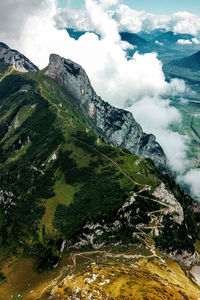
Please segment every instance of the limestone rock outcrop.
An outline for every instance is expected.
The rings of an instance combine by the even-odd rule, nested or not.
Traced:
[[[88,122],[92,129],[93,129],[108,142],[115,146],[127,149],[132,153],[153,160],[156,166],[160,167],[162,170],[166,170],[166,158],[163,150],[159,144],[157,143],[154,135],[144,133],[141,126],[136,122],[131,113],[122,109],[115,108],[108,103],[104,101],[96,94],[84,69],[79,65],[68,59],[63,58],[53,53],[50,57],[50,61],[47,69],[45,73],[47,75],[58,82],[68,93],[72,98],[74,102],[83,112],[87,118]]]
[[[35,72],[39,71],[38,67],[33,64],[30,60],[20,53],[18,51],[10,49],[6,44],[2,43],[0,43],[0,61],[4,63],[5,65],[12,66],[17,70],[21,72]]]

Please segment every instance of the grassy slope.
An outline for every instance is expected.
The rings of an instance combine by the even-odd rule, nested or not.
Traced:
[[[3,76],[7,73],[10,68],[10,67],[6,65],[1,61],[0,62],[0,80],[2,80]]]
[[[16,205],[0,203],[0,255],[4,273],[10,278],[5,263],[5,258],[8,254],[20,257],[33,256],[38,258],[40,269],[49,267],[56,263],[60,248],[63,239],[68,238],[73,240],[87,222],[97,222],[103,218],[108,218],[112,224],[117,211],[132,194],[143,188],[147,184],[153,188],[144,195],[151,197],[154,190],[161,182],[161,175],[150,162],[106,144],[93,132],[88,127],[84,115],[74,107],[68,95],[52,80],[40,73],[21,74],[14,73],[4,78],[0,84],[0,151],[0,173],[1,189],[14,193],[13,201]],[[148,222],[147,215],[149,211],[159,209],[161,206],[141,197],[133,206],[133,213],[139,206]],[[166,177],[162,179],[173,193],[178,195],[183,206],[190,213],[181,193],[175,184]],[[129,243],[130,239],[127,228],[116,234],[116,239],[122,239],[125,243]],[[190,222],[191,226],[190,230],[195,240],[195,231],[193,227],[196,221],[192,214]],[[170,238],[170,233],[168,237],[162,237],[158,244],[166,244],[165,239]],[[182,237],[179,234],[180,247]],[[139,219],[135,222],[144,222]],[[15,289],[20,292],[20,287]]]
[[[105,299],[135,299],[140,300],[144,299],[153,300],[170,300],[174,299],[178,300],[187,299],[195,300],[199,298],[200,292],[197,286],[191,282],[177,264],[168,259],[165,265],[155,259],[151,261],[147,259],[139,259],[134,268],[130,262],[126,261],[117,261],[91,265],[83,270],[65,278],[62,282],[53,289],[56,299],[69,299],[70,296],[80,299],[87,299],[93,295],[94,296]]]
[[[124,171],[135,179],[139,183],[144,184],[149,183],[155,186],[160,183],[152,176],[146,176],[145,168],[146,164],[143,160],[138,166],[133,162],[138,158],[107,145],[101,141],[97,141],[97,136],[91,131],[86,132],[87,123],[84,117],[72,104],[70,100],[63,90],[58,87],[56,83],[41,74],[26,74],[20,75],[16,73],[4,79],[0,87],[1,107],[0,117],[2,121],[0,127],[1,140],[0,145],[2,151],[0,157],[2,173],[2,181],[1,185],[3,189],[26,198],[28,192],[28,198],[34,197],[33,207],[22,207],[31,213],[31,209],[35,212],[30,220],[40,223],[33,226],[31,234],[25,237],[23,235],[31,222],[26,223],[21,226],[23,222],[19,217],[23,214],[17,211],[12,218],[13,211],[11,206],[10,220],[14,223],[9,229],[9,234],[3,234],[8,242],[12,230],[16,233],[15,227],[23,227],[22,233],[17,232],[16,243],[19,238],[30,244],[37,239],[36,232],[40,232],[39,236],[41,243],[43,238],[41,232],[45,224],[47,234],[51,237],[56,231],[52,223],[58,203],[67,205],[73,201],[74,194],[79,191],[85,179],[79,180],[74,185],[71,181],[68,185],[66,178],[68,176],[62,168],[64,153],[70,153],[69,157],[76,166],[74,170],[74,176],[79,175],[79,169],[86,173],[91,171],[95,174],[101,174],[103,166],[111,170],[114,177],[118,177],[119,187],[125,190],[124,197],[129,198],[129,193],[134,190],[134,185],[124,178],[118,168],[100,152],[104,152],[109,156],[114,155],[113,159],[121,166]],[[50,160],[52,155],[56,155],[57,160]],[[7,228],[6,223],[1,230]],[[86,170],[90,163],[90,170]],[[21,210],[22,203],[18,203]],[[30,86],[25,92],[26,86]],[[91,142],[92,146],[87,145]]]
[[[67,299],[71,296],[81,299],[88,299],[92,295],[106,299],[109,297],[112,299],[150,299],[155,300],[160,299],[164,300],[173,299],[177,299],[182,300],[186,299],[197,300],[200,296],[200,291],[197,285],[188,278],[178,264],[166,258],[164,263],[156,259],[150,259],[146,258],[134,259],[125,257],[115,258],[113,253],[113,257],[105,259],[103,253],[87,255],[83,253],[83,257],[77,255],[76,262],[76,269],[73,269],[73,259],[68,255],[64,255],[58,267],[54,270],[45,272],[38,274],[34,268],[34,259],[10,259],[9,263],[5,264],[4,269],[7,276],[7,280],[4,284],[0,284],[0,300],[9,300],[12,295],[17,299],[32,300],[40,297],[44,300],[49,299],[53,289],[55,295],[55,299]],[[127,256],[131,253],[124,252]],[[90,259],[94,260],[92,265]],[[123,255],[122,252],[117,254]],[[17,297],[20,293],[21,297]],[[91,283],[87,280],[90,279]]]

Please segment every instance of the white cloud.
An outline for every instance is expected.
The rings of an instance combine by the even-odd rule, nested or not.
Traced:
[[[185,94],[183,93],[187,92],[191,93],[191,91],[187,89],[184,81],[185,80],[176,79],[178,78],[174,78],[170,81],[170,85],[168,87],[168,93],[169,95],[174,96],[178,94]]]
[[[159,46],[163,46],[163,43],[156,40],[155,43],[156,44],[161,45]]]
[[[100,34],[102,38],[108,39],[110,43],[117,42],[121,39],[120,38],[118,31],[118,24],[107,15],[108,14],[103,11],[108,8],[111,4],[119,2],[116,0],[101,0],[99,5],[95,0],[85,0],[86,10],[88,11],[89,15],[91,21],[94,26],[96,32]]]
[[[68,7],[67,8],[59,9],[57,11],[54,17],[54,18],[56,22],[57,28],[62,29],[68,28],[72,28],[76,29],[80,31],[93,31],[95,30],[93,25],[89,17],[88,11],[84,9],[72,9]]]
[[[53,0],[32,0],[28,1],[22,0],[18,1],[8,0],[0,1],[0,10],[1,14],[0,21],[0,40],[6,43],[11,47],[20,51],[31,59],[36,64],[43,67],[48,64],[48,57],[51,52],[56,52],[60,50],[62,43],[64,43],[66,48],[66,41],[67,35],[65,31],[58,31],[55,26],[54,18],[56,11],[56,2]],[[6,16],[6,23],[4,17],[4,16]]]
[[[191,44],[189,45],[193,44],[191,40],[189,40],[180,39],[177,41],[177,45],[178,44],[186,45]]]
[[[129,43],[125,41],[121,41],[121,45],[122,49],[126,51],[127,50],[132,50],[137,48],[137,46],[134,46]]]
[[[197,35],[200,31],[200,16],[186,12],[178,12],[171,15],[155,15],[142,10],[142,11],[135,10],[126,5],[120,3],[120,1],[114,0],[106,1],[108,0],[103,0],[101,5],[103,9],[108,9],[111,3],[117,5],[117,8],[113,11],[107,11],[107,14],[117,21],[121,31],[127,31],[135,33],[142,31],[150,31],[156,29],[161,28],[172,31],[176,33],[187,33],[193,35]],[[71,27],[76,28],[80,30],[93,30],[93,26],[88,18],[87,11],[83,10],[76,10],[61,9],[57,18],[59,19],[59,25],[60,27],[63,21],[63,27],[67,25],[67,27]]]
[[[167,30],[171,30],[177,33],[186,33],[190,34],[195,35],[200,31],[200,16],[186,12],[178,12],[171,15],[156,15],[148,13],[145,11],[139,11],[132,9],[125,5],[120,5],[114,14],[114,18],[118,21],[122,29],[137,33],[137,32],[142,31],[150,31],[159,28],[164,28]]]
[[[199,45],[200,43],[200,41],[196,38],[192,38],[191,40],[185,39],[180,39],[176,42],[179,44],[186,45],[193,45],[191,44]]]
[[[144,127],[146,132],[149,133],[153,129],[154,133],[156,131],[162,130],[162,131],[166,129],[170,124],[175,123],[180,123],[181,119],[181,115],[179,113],[175,108],[170,106],[170,100],[164,100],[160,97],[159,96],[153,97],[146,96],[141,99],[141,100],[137,102],[133,105],[132,110],[135,116],[142,121]]]
[[[178,179],[179,182],[184,184],[188,185],[190,189],[193,196],[200,201],[200,170],[196,169],[194,169],[189,171],[183,176],[179,176]]]
[[[157,55],[155,53],[151,53],[140,55],[136,52],[131,60],[127,60],[124,53],[119,45],[117,44],[110,50],[111,52],[105,53],[105,59],[109,60],[108,64],[102,64],[102,69],[96,73],[96,68],[92,71],[91,78],[97,93],[99,94],[113,104],[119,106],[124,104],[127,100],[136,101],[146,95],[152,96],[156,94],[160,94],[166,91],[168,87],[168,85],[165,80],[162,70],[162,63],[157,59]]]
[[[181,33],[188,33],[194,35],[196,35],[200,30],[200,16],[186,12],[177,12],[171,16],[170,25],[174,32]]]
[[[183,173],[188,165],[187,156],[188,147],[187,145],[189,141],[187,137],[183,135],[178,134],[177,132],[173,132],[170,128],[171,125],[179,125],[182,121],[180,113],[174,107],[170,106],[170,100],[163,100],[160,96],[148,97],[150,96],[145,96],[137,102],[128,108],[133,114],[138,122],[142,125],[145,132],[150,133],[154,133],[157,139],[163,148],[167,156],[169,165],[173,171]]]
[[[162,132],[158,132],[159,138],[160,143],[165,151],[168,161],[168,163],[172,170],[177,173],[184,173],[187,167],[189,167],[189,161],[187,158],[187,153],[188,149],[189,139],[188,137],[184,135],[180,135],[180,134],[169,129]]]
[[[51,10],[52,6],[55,4],[51,1],[47,0],[28,0],[30,1],[23,0],[17,1],[7,0],[1,0],[0,3],[0,26],[1,30],[0,34],[1,38],[13,40],[17,40],[19,36],[22,32],[23,31],[23,27],[26,26],[27,17],[33,16],[37,16],[39,14],[43,11],[47,11]]]
[[[136,33],[140,31],[149,31],[158,28],[166,28],[166,24],[170,21],[170,17],[168,16],[162,15],[156,16],[145,11],[139,11],[132,9],[126,5],[119,5],[114,14],[113,13],[113,17],[120,25],[120,29],[123,31],[128,31]]]
[[[199,45],[200,43],[200,41],[196,38],[192,38],[192,42],[197,45]]]

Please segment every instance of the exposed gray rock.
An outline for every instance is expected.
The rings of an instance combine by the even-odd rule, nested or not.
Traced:
[[[190,253],[185,250],[181,252],[183,253],[179,254],[177,250],[176,251],[169,253],[163,253],[164,255],[177,262],[181,265],[183,266],[190,267],[194,265],[196,265],[200,263],[200,257],[199,253],[195,251],[193,254]]]
[[[183,209],[181,205],[177,200],[172,193],[167,190],[165,184],[163,183],[161,183],[159,187],[156,188],[153,194],[153,196],[154,196],[159,199],[166,205],[167,205],[169,210],[168,210],[171,214],[174,221],[181,225],[184,220],[184,214]]]
[[[10,49],[6,44],[2,43],[0,43],[0,61],[4,63],[5,65],[12,66],[17,70],[21,72],[35,72],[39,71],[38,67],[33,64],[30,60],[20,53],[18,51]]]
[[[50,61],[45,74],[57,81],[68,93],[72,98],[74,102],[83,112],[86,116],[91,127],[93,129],[108,142],[115,146],[127,149],[132,153],[143,157],[152,159],[157,166],[161,167],[162,171],[166,169],[166,158],[162,148],[156,141],[155,135],[144,133],[141,126],[137,123],[130,112],[116,108],[104,101],[96,94],[84,69],[79,65],[67,59],[62,58],[55,54],[50,55]]]

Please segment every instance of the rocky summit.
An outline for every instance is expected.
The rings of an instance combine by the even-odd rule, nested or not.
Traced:
[[[39,71],[38,67],[33,64],[30,60],[20,53],[18,51],[10,49],[6,44],[2,43],[0,43],[0,60],[1,64],[2,62],[6,65],[11,66],[15,69],[21,72],[35,72]]]
[[[156,141],[155,135],[144,133],[141,126],[137,123],[130,112],[116,108],[104,101],[96,94],[86,73],[81,66],[68,59],[62,58],[59,55],[51,54],[49,64],[45,74],[58,82],[58,84],[62,86],[72,98],[74,102],[84,113],[91,127],[102,137],[108,142],[115,146],[123,148],[128,150],[132,153],[153,160],[156,166],[160,167],[162,170],[166,170],[166,158],[162,148]]]

